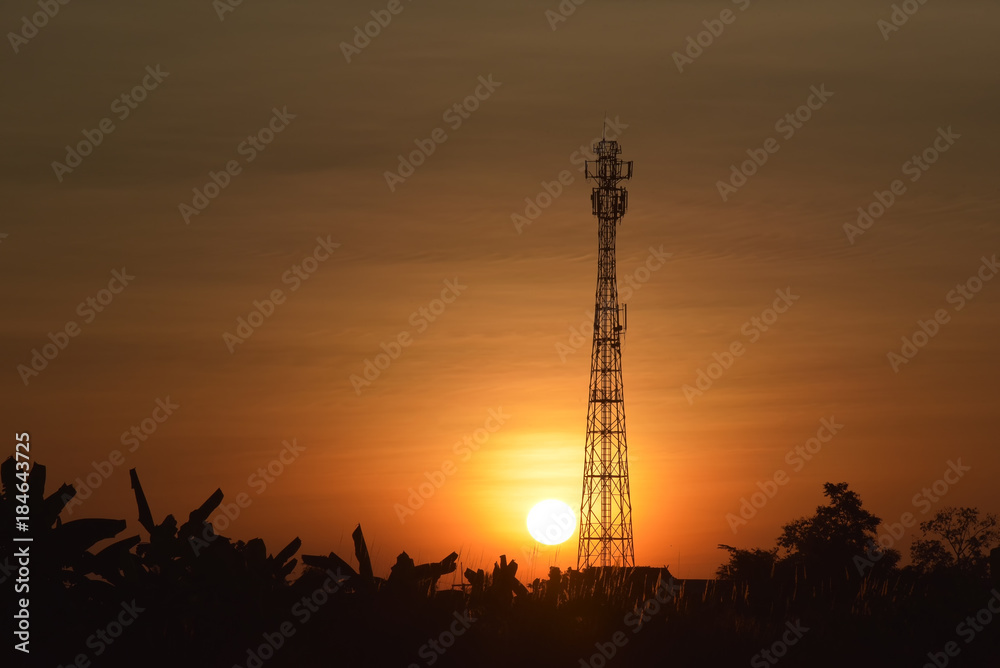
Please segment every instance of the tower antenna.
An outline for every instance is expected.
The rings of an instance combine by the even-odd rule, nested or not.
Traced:
[[[627,208],[627,190],[618,183],[632,177],[632,162],[619,160],[621,150],[617,142],[603,139],[593,147],[597,160],[586,162],[585,175],[596,182],[591,195],[593,213],[598,219],[599,254],[589,394],[577,567],[634,567],[634,560],[621,358],[621,339],[625,309],[618,302],[616,275],[616,230]]]

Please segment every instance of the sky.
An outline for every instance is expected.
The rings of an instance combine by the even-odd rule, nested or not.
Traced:
[[[350,553],[350,532],[360,522],[382,575],[402,550],[424,562],[459,551],[464,566],[489,567],[502,553],[518,560],[525,576],[576,564],[576,534],[557,548],[538,545],[525,529],[526,512],[542,498],[580,505],[597,241],[581,159],[603,131],[614,136],[635,168],[617,247],[619,285],[629,313],[623,360],[636,561],[691,578],[710,577],[726,555],[716,546],[771,547],[783,524],[815,511],[825,482],[846,482],[886,524],[963,504],[996,513],[1000,298],[997,166],[1000,108],[996,4],[978,0],[924,3],[911,14],[871,2],[562,2],[318,2],[68,3],[43,21],[35,2],[16,0],[0,9],[3,30],[0,261],[4,299],[0,339],[3,430],[30,433],[33,459],[48,466],[49,486],[92,477],[64,518],[127,518],[129,535],[140,532],[127,469],[136,467],[157,522],[170,512],[182,521],[219,486],[232,515],[221,532],[238,540],[262,536],[273,553],[299,535],[305,554]],[[918,529],[894,544],[905,553]]]

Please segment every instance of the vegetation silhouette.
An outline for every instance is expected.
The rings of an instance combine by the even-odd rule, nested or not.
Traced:
[[[995,666],[1000,664],[1000,619],[985,625],[981,614],[971,639],[956,629],[1000,597],[1000,533],[995,515],[982,515],[977,509],[945,507],[923,523],[911,551],[913,564],[899,569],[899,552],[878,548],[881,522],[844,483],[823,485],[828,504],[784,526],[773,549],[718,546],[729,554],[714,580],[675,580],[667,568],[551,570],[526,586],[517,578],[518,564],[501,555],[492,570],[466,568],[461,587],[440,588],[440,578],[457,570],[458,554],[453,552],[440,561],[420,564],[402,552],[384,579],[375,574],[361,526],[353,530],[354,565],[336,554],[301,556],[303,566],[295,577],[299,538],[272,555],[260,538],[243,542],[216,533],[209,519],[225,497],[218,489],[181,524],[170,514],[158,522],[134,469],[130,473],[139,522],[145,534],[121,538],[93,552],[97,544],[117,538],[127,528],[124,519],[84,519],[62,522],[60,514],[76,490],[65,484],[45,497],[46,469],[37,463],[30,472],[31,564],[31,656],[11,651],[8,665],[55,666],[183,666],[231,668],[350,666],[671,666],[690,667],[769,666]],[[2,463],[0,572],[7,588],[18,573],[9,529],[14,525],[17,480],[13,458]],[[6,616],[12,620],[15,598],[4,595]],[[959,649],[957,657],[943,652],[949,641]]]

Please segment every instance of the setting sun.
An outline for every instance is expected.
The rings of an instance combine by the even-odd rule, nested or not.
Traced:
[[[541,501],[534,506],[528,514],[526,523],[529,532],[536,541],[546,545],[556,545],[567,541],[573,534],[575,527],[575,516],[571,507],[560,500],[550,499]]]

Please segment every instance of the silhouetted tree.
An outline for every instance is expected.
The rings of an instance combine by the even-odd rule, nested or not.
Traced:
[[[801,518],[785,525],[778,540],[778,545],[788,551],[787,558],[793,562],[832,572],[850,569],[854,557],[865,554],[877,540],[877,530],[882,520],[864,508],[858,494],[849,490],[846,483],[824,483],[824,495],[830,500],[827,505],[817,507],[816,514],[809,518]],[[888,570],[895,566],[900,557],[897,550],[879,548],[878,570]]]
[[[727,550],[730,555],[729,562],[719,566],[716,573],[718,578],[738,582],[744,582],[765,580],[773,576],[777,558],[777,547],[770,550],[764,550],[757,548],[750,550],[736,548],[728,545],[720,544],[717,548]]]
[[[988,555],[991,548],[1000,541],[997,516],[988,514],[981,518],[979,509],[967,507],[947,507],[919,525],[924,535],[911,545],[911,556],[915,566],[923,572],[951,568],[955,568],[985,577],[988,564]]]

